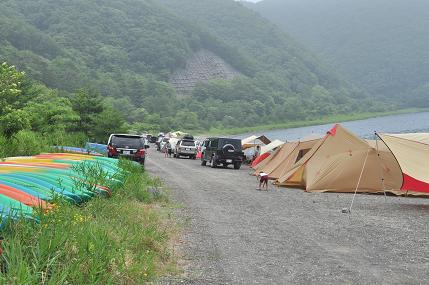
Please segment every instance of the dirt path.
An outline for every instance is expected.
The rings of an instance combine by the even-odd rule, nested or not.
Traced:
[[[171,190],[173,198],[184,206],[178,212],[185,222],[184,234],[180,246],[187,264],[185,276],[179,280],[162,280],[163,284],[429,284],[429,199],[388,197],[372,195],[357,195],[352,215],[342,214],[340,210],[350,204],[352,196],[348,194],[312,194],[300,190],[271,187],[269,192],[255,191],[256,179],[249,175],[249,170],[215,169],[200,166],[199,162],[185,159],[165,159],[161,154],[151,150],[145,167],[151,174],[161,178]]]

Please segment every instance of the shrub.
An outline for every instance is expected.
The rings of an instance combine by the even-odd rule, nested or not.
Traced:
[[[120,162],[123,184],[116,184],[111,197],[107,199],[99,196],[81,206],[72,205],[61,200],[55,201],[55,209],[47,213],[39,212],[40,224],[33,221],[22,221],[7,226],[1,231],[5,238],[3,260],[7,268],[7,273],[0,274],[0,282],[19,284],[139,284],[153,279],[167,271],[174,270],[174,264],[167,245],[174,228],[167,224],[163,212],[168,211],[166,207],[153,207],[155,200],[161,206],[167,206],[167,199],[165,195],[153,195],[146,190],[150,187],[160,187],[160,181],[152,179],[144,173],[141,167],[130,162]]]

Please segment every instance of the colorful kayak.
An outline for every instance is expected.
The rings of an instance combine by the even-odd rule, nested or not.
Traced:
[[[2,184],[0,184],[0,194],[8,197],[17,201],[21,202],[21,203],[31,207],[39,207],[45,210],[50,209],[52,206],[48,203],[38,198],[18,189]]]
[[[114,185],[122,182],[124,172],[120,170],[119,161],[115,159],[78,153],[45,153],[36,156],[20,157],[13,157],[7,158],[0,162],[0,217],[3,219],[15,220],[21,218],[34,218],[34,213],[32,208],[39,208],[47,210],[53,207],[49,202],[59,197],[74,203],[81,203],[86,201],[97,195],[110,195],[109,185]],[[87,175],[90,171],[95,173],[103,176],[103,180],[96,183],[104,185],[95,185]]]

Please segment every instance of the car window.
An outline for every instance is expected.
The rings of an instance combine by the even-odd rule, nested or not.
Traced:
[[[211,141],[210,146],[213,148],[217,148],[218,146],[218,140],[216,139],[212,140]]]
[[[144,141],[143,139],[138,137],[122,136],[113,136],[111,140],[112,145],[119,148],[127,148],[125,147],[136,149],[140,148],[144,146]]]
[[[195,146],[195,143],[192,141],[182,141],[181,144],[183,146]]]

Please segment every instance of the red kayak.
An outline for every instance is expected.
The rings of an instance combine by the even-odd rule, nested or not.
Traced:
[[[6,185],[0,184],[0,194],[1,194],[8,197],[20,202],[28,206],[33,207],[42,207],[42,209],[46,210],[52,208],[52,206],[48,203],[42,200],[27,193],[12,187]]]

